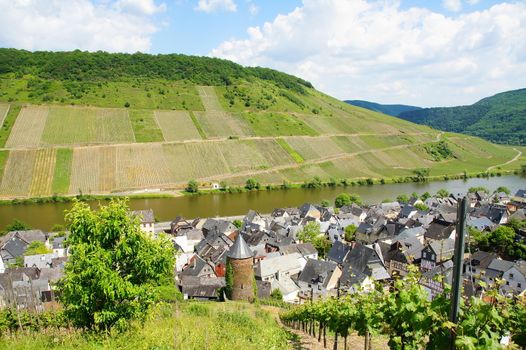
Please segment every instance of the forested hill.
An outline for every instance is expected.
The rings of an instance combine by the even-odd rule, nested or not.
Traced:
[[[373,102],[361,100],[346,100],[343,102],[356,106],[393,116],[397,116],[404,112],[416,110],[421,109],[421,107],[397,104],[381,104]]]
[[[125,78],[141,78],[175,80],[186,80],[193,83],[203,85],[230,85],[233,79],[242,78],[246,79],[255,78],[272,81],[278,86],[303,93],[305,88],[312,88],[312,84],[304,80],[272,69],[257,67],[244,67],[231,61],[207,57],[190,56],[178,54],[154,55],[139,53],[131,54],[99,52],[85,52],[77,50],[70,52],[32,52],[21,50],[0,48],[0,74],[14,73],[19,76],[27,74],[40,78],[67,81],[76,81],[119,80]]]
[[[398,117],[413,122],[428,125],[439,130],[458,132],[481,137],[497,143],[526,145],[526,89],[520,89],[501,93],[483,99],[470,106],[428,108],[401,113]]]

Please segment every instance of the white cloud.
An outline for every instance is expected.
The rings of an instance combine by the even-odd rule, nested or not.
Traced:
[[[237,7],[233,0],[199,0],[196,10],[205,12],[209,13],[214,12],[219,10],[223,10],[231,12],[235,12],[237,9]]]
[[[166,11],[166,4],[162,2],[159,6],[155,4],[154,0],[119,0],[116,4],[117,8],[134,13],[150,15],[154,14],[158,12],[162,12]]]
[[[479,0],[467,0],[467,2],[471,5],[475,5],[479,3],[481,1]]]
[[[48,1],[30,0],[0,0],[0,45],[6,47],[12,47],[33,50],[69,50],[78,49],[91,51],[102,50],[116,52],[124,52],[149,51],[151,44],[151,36],[157,29],[145,16],[124,12],[116,8],[115,4],[101,3],[97,5],[88,0],[52,0]],[[141,1],[128,1],[128,3],[138,3]]]
[[[259,7],[253,3],[250,3],[249,6],[249,11],[250,15],[255,16],[259,11]]]
[[[422,8],[400,9],[398,2],[393,1],[337,0],[304,0],[302,6],[285,15],[279,15],[271,22],[247,29],[247,38],[225,41],[212,51],[211,55],[233,60],[242,64],[267,66],[297,75],[311,81],[318,88],[340,99],[366,99],[387,103],[405,103],[425,106],[434,105],[453,105],[471,103],[482,97],[501,91],[526,86],[526,3],[505,3],[493,6],[487,10],[452,16],[447,16]]]
[[[442,4],[444,8],[450,11],[454,12],[458,12],[462,9],[462,5],[460,0],[443,0]]]

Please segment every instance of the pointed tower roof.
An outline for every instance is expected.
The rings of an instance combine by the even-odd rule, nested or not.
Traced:
[[[253,255],[252,251],[250,249],[240,233],[239,233],[236,239],[234,244],[231,247],[229,251],[227,256],[234,259],[244,259],[252,257]]]

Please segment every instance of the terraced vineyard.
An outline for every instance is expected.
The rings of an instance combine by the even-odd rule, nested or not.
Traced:
[[[241,81],[237,85],[224,87],[176,85],[155,85],[171,98],[159,100],[160,109],[155,103],[146,106],[142,98],[127,108],[110,103],[98,103],[101,107],[52,104],[0,103],[0,120],[4,122],[0,132],[0,139],[7,140],[5,147],[0,148],[0,198],[31,197],[61,195],[118,193],[148,189],[181,190],[191,178],[205,185],[221,181],[234,185],[243,185],[248,178],[254,178],[264,184],[302,183],[317,176],[326,181],[333,179],[395,178],[413,176],[415,169],[429,168],[431,176],[460,174],[464,172],[483,172],[488,169],[501,170],[517,169],[526,162],[524,149],[495,145],[477,138],[455,134],[441,134],[430,128],[348,105],[311,89],[297,94],[262,79],[249,83]],[[444,141],[453,153],[452,157],[436,161],[423,146]],[[126,89],[122,84],[118,87],[127,96],[137,88]],[[114,101],[121,101],[117,95],[111,95]],[[173,108],[168,108],[169,101],[173,101]],[[109,93],[105,85],[100,89]],[[147,86],[144,91],[153,91]]]

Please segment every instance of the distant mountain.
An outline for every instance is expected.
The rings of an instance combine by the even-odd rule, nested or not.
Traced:
[[[361,100],[347,100],[343,102],[345,102],[352,105],[368,109],[374,111],[382,113],[393,116],[397,116],[404,112],[417,110],[422,109],[419,107],[406,105],[396,104],[389,105],[385,104],[381,104],[373,102]]]
[[[499,143],[525,145],[526,141],[526,89],[520,89],[501,93],[483,99],[472,105],[455,107],[428,108],[404,112],[398,115],[399,118],[421,124],[429,125],[434,128],[446,131],[459,132],[484,138],[493,142]]]

